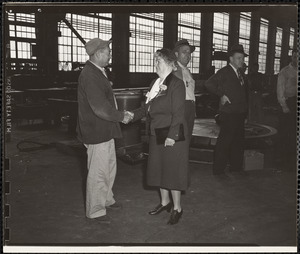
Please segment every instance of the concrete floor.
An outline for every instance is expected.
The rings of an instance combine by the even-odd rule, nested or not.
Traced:
[[[191,186],[182,198],[182,204],[184,211],[181,221],[176,225],[171,226],[166,224],[170,214],[166,212],[156,216],[148,216],[148,211],[159,203],[159,197],[158,192],[145,186],[144,179],[145,163],[130,165],[118,160],[118,171],[114,187],[115,199],[123,204],[123,210],[107,211],[113,222],[107,226],[89,221],[85,218],[84,191],[86,168],[85,157],[66,154],[55,148],[30,152],[19,152],[15,145],[21,140],[26,139],[47,143],[69,139],[64,126],[59,129],[43,130],[38,126],[27,128],[15,128],[10,141],[7,145],[6,155],[10,158],[10,170],[6,172],[6,180],[11,182],[10,191],[6,203],[10,204],[10,215],[6,222],[10,232],[8,245],[129,245],[133,244],[150,245],[187,244],[205,246],[217,246],[221,245],[238,246],[296,246],[296,173],[273,168],[249,171],[248,176],[238,177],[231,177],[228,181],[215,179],[211,173],[211,165],[190,163],[191,175]]]

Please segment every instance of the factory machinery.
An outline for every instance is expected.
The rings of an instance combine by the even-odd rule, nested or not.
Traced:
[[[69,134],[73,135],[73,139],[63,140],[55,145],[63,152],[85,153],[84,147],[76,139],[77,105],[77,95],[76,82],[72,83],[68,82],[65,86],[42,88],[31,88],[20,90],[12,89],[6,92],[11,95],[12,101],[14,121],[17,127],[21,119],[33,120],[38,118],[43,120],[45,125],[56,125],[67,124]],[[190,162],[212,163],[213,157],[213,151],[219,131],[219,127],[214,118],[217,113],[218,103],[217,99],[205,92],[196,93],[196,116],[192,139],[190,147]],[[130,123],[127,125],[121,124],[123,138],[116,141],[117,153],[118,157],[128,163],[138,163],[145,160],[147,157],[148,138],[145,134],[145,118],[134,123]],[[258,151],[263,154],[265,166],[271,166],[274,150],[274,141],[277,131],[272,127],[256,123],[249,122],[245,125],[246,141],[246,149]],[[145,102],[145,95],[148,89],[147,87],[141,87],[137,88],[128,88],[114,89],[118,105],[118,110],[126,110],[130,111],[138,108]],[[7,81],[10,85],[12,81],[15,83],[12,87],[18,87],[17,82],[24,81],[24,77],[9,77]]]

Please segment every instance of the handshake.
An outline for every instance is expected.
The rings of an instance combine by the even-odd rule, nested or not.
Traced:
[[[127,124],[131,121],[132,121],[134,117],[134,113],[133,112],[125,111],[124,112],[124,118],[122,122],[123,124]]]

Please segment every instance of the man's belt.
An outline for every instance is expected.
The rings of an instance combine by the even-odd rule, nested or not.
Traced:
[[[195,101],[193,100],[185,100],[186,102],[190,102],[195,103]]]

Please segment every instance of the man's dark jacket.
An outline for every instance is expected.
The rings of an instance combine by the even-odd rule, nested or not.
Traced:
[[[112,87],[110,82],[104,75],[99,68],[89,61],[88,60],[79,77],[78,94],[78,113],[77,136],[80,141],[85,144],[96,144],[109,141],[114,138],[121,138],[122,135],[119,123],[124,119],[124,113],[116,109]]]
[[[226,95],[229,99],[231,103],[229,104],[228,102],[223,105],[220,105],[219,112],[234,113],[247,113],[248,109],[248,83],[244,75],[242,74],[244,81],[244,85],[241,84],[235,72],[231,66],[227,65],[221,69],[206,81],[205,86],[208,91],[220,97]]]

